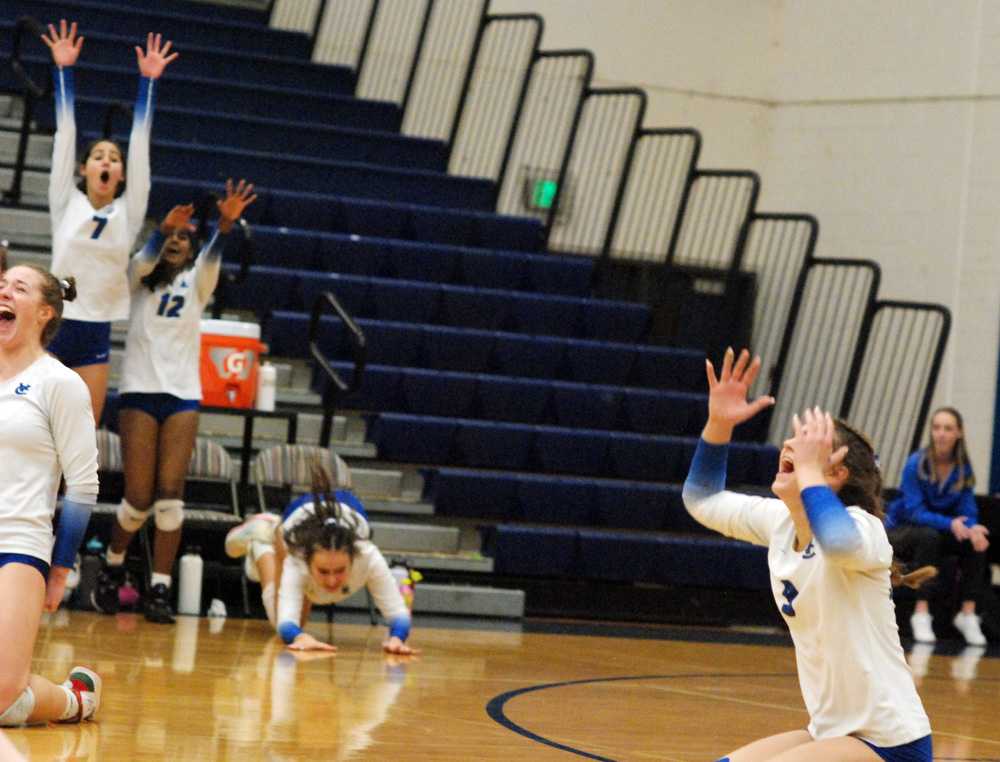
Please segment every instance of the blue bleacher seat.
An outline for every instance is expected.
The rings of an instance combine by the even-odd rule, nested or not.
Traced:
[[[479,379],[477,396],[480,416],[487,419],[536,424],[544,422],[547,418],[551,393],[550,382],[534,379],[514,378],[482,375]]]
[[[649,309],[645,304],[633,304],[617,301],[595,300],[589,301],[582,313],[583,329],[587,337],[609,341],[636,342],[644,338],[648,329]]]
[[[372,310],[369,300],[370,280],[362,276],[344,275],[337,273],[315,272],[298,272],[298,285],[302,309],[310,311],[316,299],[326,292],[332,292],[341,304],[352,317],[363,317],[371,314]]]
[[[368,440],[377,446],[380,458],[391,461],[422,463],[453,463],[453,444],[459,425],[455,420],[395,413],[382,413],[373,417],[367,433]]]
[[[422,326],[420,329],[422,340],[421,362],[426,367],[471,372],[482,372],[486,370],[493,351],[495,336],[492,332],[442,326]]]
[[[314,269],[355,275],[372,276],[382,275],[387,246],[383,239],[344,233],[314,233],[316,239],[315,248],[316,252]]]
[[[529,256],[519,252],[505,252],[476,249],[464,249],[461,254],[460,264],[461,268],[461,282],[473,286],[484,288],[512,290],[519,290],[524,288]]]
[[[435,322],[438,314],[442,287],[436,284],[417,281],[408,281],[380,278],[371,280],[371,290],[376,317],[381,320],[392,320],[423,324]]]
[[[524,576],[577,577],[579,570],[579,532],[574,529],[530,527],[499,525],[496,531],[494,566],[495,573],[505,575]]]
[[[443,283],[455,282],[457,276],[459,256],[458,250],[443,245],[430,243],[391,241],[386,245],[386,255],[387,273],[393,277],[410,280]]]
[[[406,368],[400,371],[403,400],[408,412],[439,416],[464,417],[471,415],[476,398],[476,377],[461,373],[413,368]]]
[[[565,297],[558,295],[521,293],[511,300],[509,307],[511,320],[515,330],[526,333],[570,337],[579,335],[581,314],[584,307],[584,301],[575,298]]]
[[[518,496],[521,520],[533,523],[547,523],[572,526],[579,525],[587,526],[598,523],[596,508],[594,483],[586,480],[561,478],[557,477],[524,475],[519,480]]]
[[[535,434],[533,427],[524,424],[462,420],[456,435],[456,456],[458,465],[510,470],[523,470],[530,467],[532,450],[531,445]]]
[[[613,528],[659,531],[669,529],[675,531],[700,531],[701,525],[691,519],[680,499],[680,488],[675,485],[661,485],[630,482],[601,482],[596,487],[596,511],[600,525]]]
[[[441,285],[441,321],[448,325],[493,330],[503,329],[507,322],[513,299],[511,292],[483,289],[476,289],[463,286]]]
[[[533,290],[544,292],[559,293],[571,296],[587,296],[590,290],[594,261],[587,257],[580,257],[549,255],[540,256],[531,256],[527,261],[527,282]]]
[[[406,323],[360,319],[356,321],[366,337],[368,349],[368,362],[396,365],[404,367],[417,365],[423,349],[424,332],[419,328]]]
[[[659,538],[651,535],[601,530],[581,529],[579,533],[579,564],[582,575],[589,579],[628,582],[650,582],[656,577],[655,567],[659,562]]]
[[[517,335],[503,332],[497,336],[492,358],[491,367],[500,373],[505,375],[549,379],[555,378],[559,375],[566,346],[566,342],[553,337]]]
[[[669,436],[648,436],[637,434],[615,432],[610,435],[609,454],[615,474],[620,478],[654,481],[682,481],[689,465],[689,460],[685,460],[685,439]]]
[[[347,409],[369,411],[403,411],[407,409],[404,401],[401,384],[402,374],[400,368],[379,364],[367,364],[362,379],[361,387],[351,394],[338,398],[338,405]],[[313,376],[312,389],[321,394],[325,393],[329,384],[329,379],[317,366]],[[350,379],[353,372],[353,363],[335,362],[334,367],[343,379]]]
[[[454,468],[442,468],[437,471],[433,480],[433,498],[436,515],[469,517],[504,521],[517,520],[520,512],[518,500],[519,480],[514,474],[494,473]]]
[[[641,433],[698,436],[704,421],[701,415],[707,408],[707,395],[659,390],[629,388],[624,391],[622,407],[624,429]]]
[[[561,426],[606,429],[616,428],[623,394],[618,387],[585,385],[573,382],[557,382],[552,382],[552,397],[555,422]]]
[[[565,346],[565,354],[568,377],[580,382],[624,385],[631,372],[636,353],[635,347],[630,345],[584,340],[569,340]]]
[[[582,429],[567,429],[545,426],[538,426],[535,442],[535,456],[542,470],[557,473],[591,475],[605,475],[608,471],[608,453],[609,439],[608,432]]]
[[[705,356],[703,352],[685,349],[665,347],[639,346],[636,350],[632,379],[634,385],[666,389],[677,389],[704,393],[706,389],[705,372]]]

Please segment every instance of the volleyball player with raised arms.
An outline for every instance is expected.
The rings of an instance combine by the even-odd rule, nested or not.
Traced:
[[[171,42],[162,43],[160,35],[148,35],[146,51],[136,47],[140,79],[128,149],[126,174],[121,147],[114,140],[98,140],[87,148],[79,165],[76,161],[77,135],[74,113],[74,68],[85,38],[77,35],[77,25],[62,20],[58,30],[52,25],[42,38],[51,51],[54,68],[56,128],[49,188],[52,241],[52,271],[58,278],[75,277],[79,299],[66,307],[63,328],[48,350],[81,376],[89,388],[95,420],[100,421],[107,391],[111,322],[129,317],[128,259],[145,218],[150,186],[150,141],[154,100],[155,82],[178,54],[170,52]],[[83,179],[78,188],[75,182],[78,174]]]
[[[768,396],[749,402],[746,396],[761,366],[743,349],[737,360],[728,349],[718,379],[710,362],[705,362],[709,388],[709,414],[683,489],[684,505],[698,522],[727,536],[767,547],[772,593],[793,638],[800,687],[809,717],[808,727],[757,740],[722,758],[731,762],[879,762],[931,762],[931,729],[901,648],[891,595],[893,555],[883,524],[880,475],[872,446],[863,435],[817,408],[794,418],[794,435],[784,443],[772,489],[780,500],[725,492],[727,450],[734,428],[775,402]]]
[[[201,389],[199,368],[200,348],[200,320],[218,282],[225,237],[255,198],[253,187],[242,180],[235,187],[230,179],[226,184],[226,197],[218,202],[219,222],[208,242],[196,256],[192,205],[174,207],[129,266],[131,310],[119,398],[119,429],[123,450],[125,494],[118,508],[106,561],[91,598],[95,608],[105,613],[116,613],[119,607],[118,590],[124,580],[124,555],[132,538],[152,513],[156,527],[152,581],[143,603],[145,618],[158,623],[173,623],[169,599],[173,567],[180,541],[184,514],[184,483],[197,433]]]
[[[98,492],[96,440],[88,390],[80,378],[44,350],[59,326],[64,302],[75,297],[72,281],[60,281],[40,267],[25,265],[12,267],[0,274],[0,644],[0,726],[8,727],[52,721],[77,721],[91,719],[100,704],[101,680],[96,673],[83,667],[74,667],[65,683],[58,685],[30,672],[33,649],[43,610],[55,611],[59,606]],[[61,478],[67,484],[53,546],[53,518]]]

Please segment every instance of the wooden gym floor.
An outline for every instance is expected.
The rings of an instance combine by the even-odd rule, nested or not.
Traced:
[[[179,618],[176,627],[152,625],[132,613],[111,617],[61,611],[43,626],[36,651],[35,670],[58,681],[77,663],[95,667],[104,678],[104,700],[96,723],[10,730],[7,736],[32,760],[240,760],[392,760],[663,760],[707,762],[755,737],[804,726],[806,720],[794,672],[793,653],[784,637],[666,628],[580,626],[534,623],[503,629],[476,624],[416,622],[412,642],[424,652],[409,661],[382,655],[379,641],[386,629],[337,619],[332,634],[340,650],[335,657],[313,654],[295,655],[283,649],[261,620]],[[944,643],[935,655],[910,655],[927,668],[919,688],[935,730],[935,760],[1000,760],[1000,659]],[[310,629],[328,638],[328,625],[318,621]]]

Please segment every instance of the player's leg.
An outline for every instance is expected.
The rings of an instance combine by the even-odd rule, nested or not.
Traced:
[[[0,726],[7,727],[51,721],[74,721],[91,718],[96,711],[100,700],[100,678],[88,670],[75,667],[66,683],[57,685],[42,677],[30,674],[31,659],[43,608],[46,583],[40,568],[16,561],[0,565],[0,638],[5,646],[0,651]],[[88,685],[76,685],[72,677],[81,670],[88,673]]]
[[[815,741],[798,746],[769,758],[774,762],[882,762],[882,757],[863,741],[852,737],[842,737],[820,741]]]
[[[84,381],[90,393],[95,422],[99,425],[105,404],[109,374],[109,363],[83,365],[72,368]]]
[[[261,585],[261,599],[268,619],[272,626],[276,626],[276,610],[277,584],[279,573],[279,561],[276,554],[276,537],[280,524],[280,517],[270,513],[258,513],[250,516],[243,522],[229,531],[225,541],[226,554],[233,558],[245,557],[244,571],[248,579]]]
[[[173,622],[169,601],[170,589],[172,585],[172,572],[181,540],[184,515],[184,487],[198,428],[198,410],[186,409],[166,416],[159,430],[158,453],[154,510],[156,528],[151,586],[144,605],[144,612],[148,620],[164,623]]]
[[[135,533],[141,528],[152,511],[157,453],[159,424],[153,414],[144,409],[146,395],[128,395],[122,395],[119,425],[121,439],[125,482],[124,497],[119,505],[113,525],[105,565],[100,574],[92,596],[94,608],[104,613],[116,613],[119,607],[118,590],[124,581],[125,573],[124,563],[127,549]]]
[[[812,742],[812,738],[806,730],[796,730],[775,735],[760,739],[740,748],[719,760],[719,762],[766,762],[777,757],[777,755]]]

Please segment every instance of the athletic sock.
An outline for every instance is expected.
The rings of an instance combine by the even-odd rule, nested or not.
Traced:
[[[155,586],[159,584],[164,584],[169,590],[172,580],[171,575],[155,572],[153,572],[151,576],[151,586]]]
[[[80,700],[77,694],[70,688],[64,684],[57,686],[63,690],[67,697],[67,701],[66,706],[62,713],[59,717],[59,721],[75,719],[80,713]]]
[[[106,561],[108,566],[120,566],[124,563],[126,552],[116,553],[112,551],[109,547],[106,553]]]

